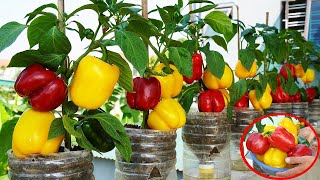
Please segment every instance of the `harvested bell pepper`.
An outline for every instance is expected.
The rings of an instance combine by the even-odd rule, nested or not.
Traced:
[[[305,156],[312,156],[312,151],[309,147],[304,144],[298,144],[286,154],[288,154],[288,157],[294,157],[298,156],[296,157]]]
[[[20,96],[29,98],[29,103],[34,110],[41,111],[50,111],[55,109],[60,106],[67,96],[68,91],[66,83],[52,71],[46,69],[42,66],[38,64],[33,64],[24,69],[19,75],[16,81],[14,86],[15,90]]]
[[[145,111],[149,109],[153,109],[158,103],[160,99],[161,93],[161,86],[159,81],[155,77],[145,78],[136,77],[133,81],[134,85],[133,90],[135,92],[127,92],[126,96],[127,102],[130,108]]]
[[[200,112],[221,112],[225,107],[225,101],[223,95],[220,91],[216,90],[212,89],[214,90],[209,90],[201,92],[198,98],[198,108]]]
[[[287,131],[284,127],[280,126],[279,125],[271,135],[268,140],[269,140],[269,142],[272,146],[277,148],[284,152],[287,152],[295,146],[295,139],[293,135]]]
[[[256,110],[261,111],[265,109],[267,109],[271,106],[272,102],[272,97],[268,88],[267,88],[260,99],[258,100],[257,101],[256,94],[256,90],[251,90],[249,93],[249,99],[253,106]]]
[[[229,92],[225,89],[218,89],[222,94],[224,99],[225,105],[226,107],[228,105],[230,101],[230,97]]]
[[[317,95],[317,91],[316,90],[314,87],[310,87],[306,89],[307,102],[308,101],[310,103],[315,99]]]
[[[283,168],[287,166],[287,165],[285,161],[286,156],[287,158],[287,153],[280,150],[281,149],[273,148],[269,148],[264,155],[264,163],[272,167],[279,168]]]
[[[185,124],[186,120],[186,115],[184,110],[181,106],[176,100],[169,98],[165,99],[162,99],[157,105],[151,113],[150,113],[147,121],[148,125],[151,129],[162,130],[176,129],[181,127]]]
[[[238,100],[235,104],[234,107],[237,109],[247,109],[249,106],[249,99],[247,91],[243,96],[239,99]]]
[[[301,93],[298,91],[296,94],[289,97],[289,102],[301,102]]]
[[[313,82],[315,78],[315,71],[312,69],[307,69],[307,70],[304,75],[301,79],[304,84],[307,84]]]
[[[295,133],[295,136],[298,132],[298,131],[295,124],[294,123],[291,119],[286,117],[287,118],[283,118],[279,123],[278,121],[278,126],[282,126],[284,128],[290,133],[294,135]]]
[[[301,78],[303,77],[305,73],[303,68],[301,64],[297,64],[294,66],[295,68],[296,77]]]
[[[75,124],[75,130],[77,130],[81,128],[83,133],[88,141],[98,150],[101,152],[106,152],[110,151],[114,149],[115,145],[111,136],[106,133],[106,132],[100,124],[96,119],[84,119],[86,120],[81,120],[76,123],[78,124]],[[84,111],[82,115],[87,116],[93,115],[104,112],[104,110],[100,109],[94,110],[88,110]],[[77,140],[78,144],[82,147],[84,148],[81,142],[78,138]]]
[[[262,155],[268,150],[270,145],[268,141],[268,138],[259,133],[255,132],[251,134],[250,134],[247,140],[246,141],[246,146],[248,150],[255,154]]]
[[[283,76],[285,80],[288,80],[288,72],[291,72],[291,75],[293,79],[295,76],[295,67],[291,64],[283,64],[283,66],[281,68],[279,73]]]
[[[200,54],[196,52],[195,52],[192,57],[192,76],[193,77],[189,78],[185,76],[183,76],[184,81],[189,84],[193,83],[196,79],[197,80],[201,79],[202,75],[202,68],[203,62],[201,54]]]
[[[233,76],[232,71],[228,65],[225,65],[223,76],[222,75],[221,79],[220,79],[211,74],[211,73],[207,68],[205,71],[203,77],[203,81],[205,85],[208,89],[222,89],[229,88],[232,84],[233,80]]]
[[[274,132],[276,128],[275,126],[271,125],[266,125],[263,130],[263,134],[264,133]]]
[[[250,69],[250,71],[249,71],[242,65],[241,60],[238,60],[238,61],[235,68],[235,73],[236,75],[239,79],[244,78],[251,78],[255,76],[257,71],[257,63],[255,59]]]
[[[170,64],[170,69],[174,70],[173,71],[172,74],[169,74],[165,76],[153,76],[155,77],[159,80],[161,87],[161,97],[164,98],[169,98],[177,96],[181,91],[182,90],[183,82],[183,76],[182,76],[174,65]],[[165,65],[163,63],[159,63],[153,70],[159,73],[165,68]]]
[[[285,92],[281,86],[277,86],[275,93],[271,92],[271,94],[273,102],[278,103],[284,103],[288,102],[290,97],[289,93]]]
[[[114,88],[118,80],[120,73],[119,68],[115,65],[111,65],[99,59],[92,56],[85,56],[80,62],[75,72],[74,76],[73,81],[70,88],[70,96],[75,105],[87,109],[96,109],[103,105],[107,99],[111,96]]]
[[[264,153],[263,155],[255,154],[256,157],[259,161],[264,163]]]
[[[48,136],[50,128],[52,122],[55,118],[53,114],[50,111],[46,112],[35,111],[34,109],[28,109],[21,115],[14,129],[12,141],[12,146],[13,154],[18,158],[22,158],[26,157],[31,154],[36,154],[47,155],[58,152],[60,145],[64,139],[64,135],[48,140]]]

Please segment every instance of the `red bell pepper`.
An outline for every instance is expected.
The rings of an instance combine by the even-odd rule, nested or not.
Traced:
[[[293,157],[298,156],[296,157],[305,156],[312,156],[312,151],[309,147],[304,144],[298,144],[286,154],[288,154],[288,157]]]
[[[153,109],[158,103],[160,99],[161,93],[161,88],[159,80],[154,77],[147,78],[135,77],[133,81],[134,84],[133,93],[129,92],[126,93],[127,102],[130,108],[144,111],[149,109]]]
[[[289,97],[289,102],[301,102],[301,95],[299,91],[296,93],[296,94]]]
[[[255,133],[250,134],[246,142],[246,146],[248,150],[255,154],[262,155],[268,150],[270,145],[268,141],[268,138],[259,133],[255,132]]]
[[[274,94],[272,91],[271,93],[273,101],[273,102],[278,103],[284,103],[289,101],[289,97],[290,97],[289,93],[285,92],[281,86],[278,86]]]
[[[310,103],[316,98],[317,94],[317,90],[313,87],[310,87],[306,89],[307,101]]]
[[[290,71],[291,73],[292,78],[296,77],[295,76],[295,67],[293,65],[289,64],[283,64],[283,65],[280,70],[280,74],[284,77],[285,80],[288,80],[288,72],[286,71]]]
[[[225,107],[225,103],[223,94],[220,91],[216,90],[212,89],[214,90],[209,90],[201,92],[198,98],[198,108],[200,112],[221,112]]]
[[[249,99],[247,91],[243,96],[239,99],[238,100],[234,105],[235,108],[238,109],[245,109],[249,107]]]
[[[189,84],[193,83],[196,79],[197,80],[201,79],[202,75],[202,66],[203,62],[201,54],[195,52],[193,56],[192,57],[192,76],[193,77],[189,78],[185,76],[183,76],[184,81]]]
[[[288,152],[295,147],[295,140],[294,136],[290,133],[284,128],[282,126],[278,126],[275,130],[271,135],[268,140],[269,140],[269,142],[272,146],[277,148],[284,152]]]
[[[14,86],[15,90],[20,96],[29,98],[29,103],[34,110],[41,111],[49,111],[53,110],[62,104],[66,97],[68,92],[66,83],[52,71],[46,69],[38,64],[33,64],[24,69],[19,75],[16,81]]]

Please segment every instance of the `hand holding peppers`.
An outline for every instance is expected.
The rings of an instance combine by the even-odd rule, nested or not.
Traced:
[[[50,128],[52,122],[55,118],[53,114],[49,111],[50,112],[40,112],[33,109],[27,109],[21,116],[18,121],[14,129],[12,141],[12,149],[15,156],[19,158],[23,158],[31,154],[36,154],[47,155],[51,153],[57,153],[61,143],[64,138],[64,135],[48,140],[48,136]]]
[[[214,90],[209,90],[201,92],[198,98],[198,107],[200,112],[221,112],[225,107],[225,101],[223,95],[220,91],[216,90],[212,89]]]
[[[160,130],[165,130],[176,129],[181,127],[185,124],[186,120],[186,117],[184,109],[181,106],[176,100],[169,98],[167,99],[163,99],[159,102],[151,113],[150,113],[147,121],[148,125],[151,129]]]
[[[185,76],[183,76],[184,81],[188,84],[190,84],[194,82],[196,80],[197,80],[201,79],[202,75],[202,68],[203,62],[201,54],[195,52],[192,57],[192,76],[193,77],[189,78]]]
[[[33,64],[24,69],[20,74],[17,79],[14,86],[15,90],[20,96],[29,98],[29,103],[33,108],[34,110],[41,111],[50,111],[55,109],[60,106],[67,96],[68,91],[65,82],[61,78],[56,76],[56,75],[53,71],[47,70],[39,64]]]
[[[303,156],[312,156],[312,150],[307,146],[303,144],[297,144],[295,147],[288,152],[288,157]]]
[[[127,92],[126,99],[127,97],[127,102],[130,108],[145,111],[149,109],[153,109],[158,103],[160,99],[161,93],[161,88],[160,83],[155,77],[145,78],[136,77],[133,81],[134,84],[133,93],[129,92]]]

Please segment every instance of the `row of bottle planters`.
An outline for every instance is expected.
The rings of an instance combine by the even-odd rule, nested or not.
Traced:
[[[240,155],[239,146],[240,138],[245,128],[255,119],[261,116],[263,113],[250,109],[234,112],[234,122],[230,127],[226,112],[214,113],[202,113],[196,112],[188,114],[186,125],[182,128],[183,150],[183,175],[184,180],[199,179],[230,179],[231,173],[231,169],[236,170],[248,170],[242,160]],[[132,156],[131,163],[127,163],[122,157],[118,151],[116,151],[116,163],[115,180],[141,180],[154,179],[173,180],[177,179],[175,164],[176,164],[176,131],[161,131],[142,129],[127,128],[126,130],[131,139],[133,152]],[[91,152],[85,150],[81,151],[76,151],[60,153],[55,156],[46,157],[34,156],[28,159],[20,160],[16,159],[13,154],[9,153],[9,176],[11,180],[18,179],[94,179],[93,173],[92,154]],[[313,104],[300,103],[294,104],[273,104],[268,113],[273,113],[277,112],[286,113],[292,113],[306,118],[308,116],[311,123],[315,120],[320,120],[320,101],[316,100]]]

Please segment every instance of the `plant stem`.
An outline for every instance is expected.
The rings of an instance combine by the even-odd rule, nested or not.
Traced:
[[[64,0],[58,0],[58,8],[59,30],[63,33],[65,33],[64,18],[63,16],[64,12]],[[64,141],[65,143],[65,148],[71,150],[71,135],[67,132],[66,132]],[[67,69],[65,72],[62,72],[62,77],[66,84],[68,84],[67,71],[68,73]],[[69,58],[67,57],[64,64],[65,68],[68,69],[69,67]],[[66,104],[68,102],[68,98],[66,98],[63,104]],[[62,106],[62,117],[64,114],[64,106]]]

